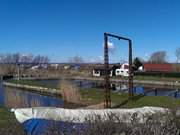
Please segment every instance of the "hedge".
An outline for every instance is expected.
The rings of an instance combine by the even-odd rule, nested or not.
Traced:
[[[136,76],[140,75],[138,76],[149,76],[162,77],[176,77],[176,78],[180,77],[180,72],[134,72],[135,77]]]

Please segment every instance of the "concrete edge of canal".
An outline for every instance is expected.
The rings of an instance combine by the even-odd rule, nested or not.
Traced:
[[[12,87],[16,88],[25,89],[29,91],[34,91],[42,93],[52,94],[55,95],[61,95],[61,90],[52,88],[49,88],[37,86],[33,86],[21,84],[11,83],[7,82],[3,82],[3,85],[7,87]]]

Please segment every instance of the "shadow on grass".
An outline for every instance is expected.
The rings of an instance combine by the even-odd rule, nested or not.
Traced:
[[[64,104],[63,108],[74,109],[80,108],[87,107],[87,105],[82,103],[76,103],[68,102],[64,102]]]
[[[133,99],[127,99],[122,102],[119,104],[112,107],[113,108],[119,108],[125,106],[128,102],[132,101],[136,101],[135,102],[141,98],[145,96],[146,95],[140,94],[138,95],[136,95],[131,98]]]

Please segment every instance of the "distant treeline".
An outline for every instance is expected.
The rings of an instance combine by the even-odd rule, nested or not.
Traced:
[[[6,54],[0,54],[0,63],[38,63],[36,64],[43,63],[49,63],[50,61],[50,60],[47,56],[37,55],[28,54],[14,53],[8,53]]]
[[[14,53],[8,53],[6,54],[0,54],[0,75],[4,76],[5,75],[12,75],[17,74],[17,64],[20,63],[34,63],[32,64],[31,65],[31,66],[36,65],[40,65],[42,63],[49,63],[50,61],[48,57],[47,56],[37,55],[28,54],[24,55],[26,54]]]

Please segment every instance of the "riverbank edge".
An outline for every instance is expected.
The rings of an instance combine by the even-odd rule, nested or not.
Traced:
[[[154,80],[144,80],[134,79],[133,82],[135,84],[147,85],[154,86],[159,86],[157,85],[163,86],[178,87],[180,87],[180,82],[178,81],[166,81],[158,80],[160,81]],[[93,81],[97,81],[95,82],[102,81],[100,82],[104,81],[104,78],[100,77],[82,77],[79,76],[75,77],[65,77],[62,79],[67,79],[71,80],[70,79],[78,80]],[[128,83],[128,79],[114,78],[110,78],[110,82],[115,83]]]
[[[158,86],[163,86],[176,87],[180,88],[180,78],[175,79],[169,78],[171,79],[166,78],[168,79],[164,80],[160,78],[156,78],[156,77],[153,79],[149,78],[148,80],[148,77],[144,78],[140,78],[140,79],[135,77],[133,81],[134,84],[140,85],[155,86],[153,85]],[[104,80],[104,78],[102,77],[89,77],[85,76],[87,77],[81,76],[61,76],[63,77],[55,78],[44,77],[38,78],[24,78],[21,80],[54,80],[58,79],[63,80],[77,80],[88,81],[103,82]],[[128,83],[128,78],[110,78],[110,81],[113,83]]]
[[[25,89],[29,91],[32,91],[46,94],[59,95],[61,95],[61,90],[53,88],[49,88],[37,86],[23,85],[25,84],[12,83],[4,81],[3,84],[3,85],[7,87],[11,87],[16,88]]]

